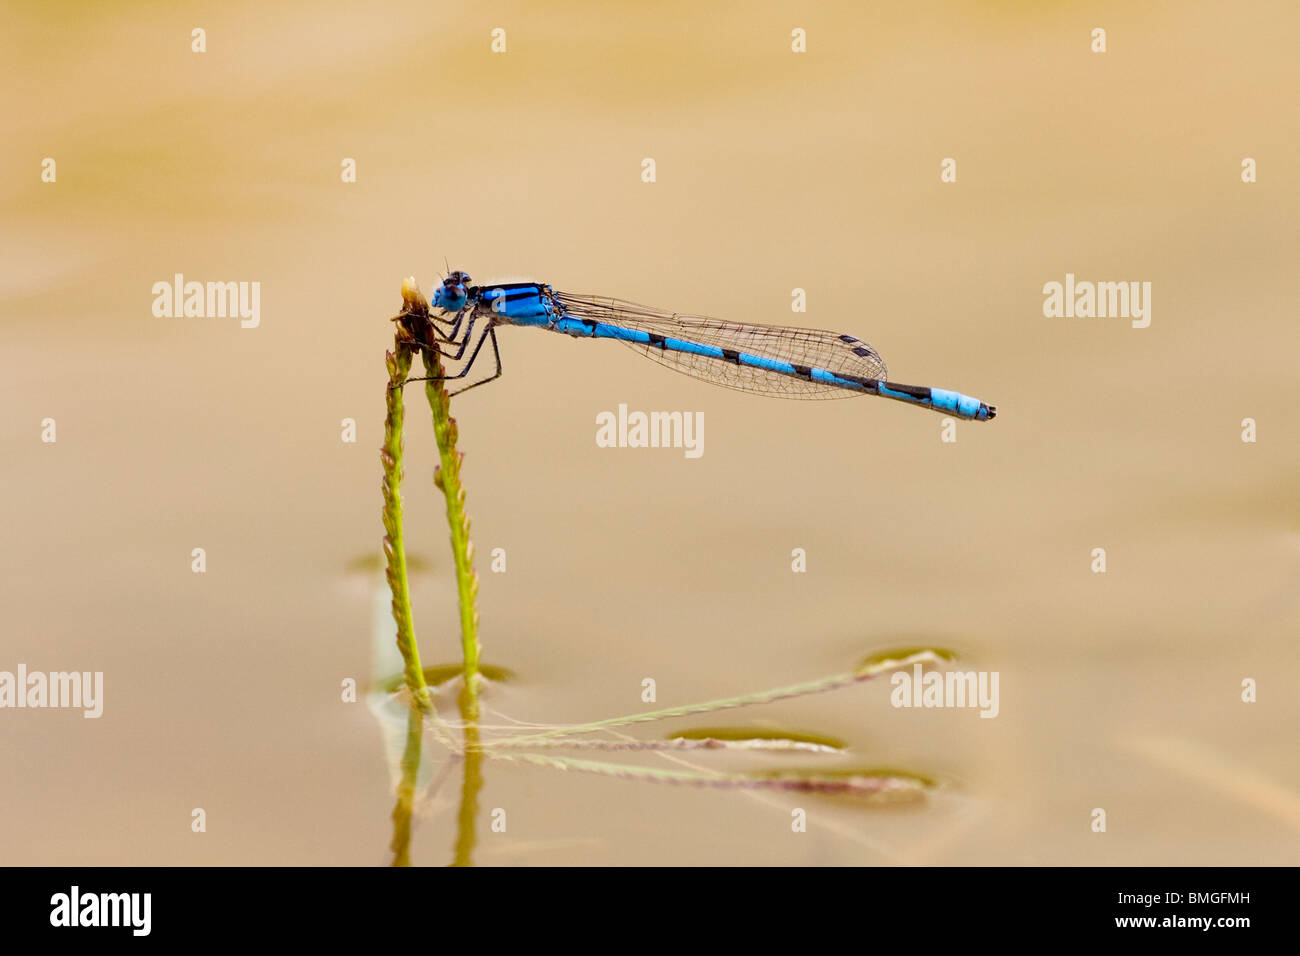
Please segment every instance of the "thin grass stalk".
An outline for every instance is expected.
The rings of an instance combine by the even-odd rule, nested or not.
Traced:
[[[829,691],[874,678],[884,673],[917,663],[935,663],[945,659],[946,652],[929,649],[920,649],[906,655],[873,662],[854,671],[812,681],[740,696],[623,716],[585,724],[560,727],[538,733],[519,735],[490,742],[485,747],[500,748],[527,746],[532,742],[594,732],[632,724],[767,703]]]
[[[432,695],[425,681],[414,631],[404,539],[401,497],[404,407],[401,387],[388,387],[386,391],[387,412],[381,459],[383,467],[383,522],[385,530],[383,545],[386,561],[386,574],[392,597],[392,608],[397,630],[397,645],[403,659],[405,680],[415,706],[425,715],[434,716]],[[385,353],[390,386],[401,384],[409,373],[413,356],[409,348],[398,341],[393,352]]]
[[[479,620],[476,604],[478,581],[473,565],[473,546],[469,537],[470,523],[465,507],[466,494],[461,479],[460,470],[463,456],[457,449],[458,430],[456,422],[449,414],[449,399],[443,378],[445,374],[440,355],[435,349],[421,349],[426,374],[431,378],[426,383],[426,394],[430,407],[441,462],[435,472],[435,485],[444,493],[456,574],[461,630],[464,685],[468,692],[469,710],[465,721],[472,722],[478,718],[478,677],[480,650],[477,631]]]
[[[524,740],[515,738],[490,744],[493,750],[512,749],[560,749],[623,752],[712,751],[724,751],[793,752],[827,754],[844,754],[843,748],[809,742],[778,739],[734,740],[722,740],[711,738],[671,738],[664,740],[578,740],[561,737],[543,740]]]

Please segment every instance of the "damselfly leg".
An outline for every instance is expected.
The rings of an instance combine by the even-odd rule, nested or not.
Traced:
[[[464,346],[473,327],[474,317],[472,313],[466,330],[464,339],[458,342],[457,337],[460,333],[460,328],[468,310],[463,310],[457,313],[454,321],[435,314],[431,311],[427,316],[430,320],[430,329],[445,343]],[[445,332],[434,323],[440,323],[451,327],[449,331]]]
[[[489,377],[448,393],[449,397],[469,390],[492,381],[501,376],[503,369],[494,324],[489,322],[485,331],[478,337],[476,346],[461,370],[455,373],[438,376],[409,377],[402,384],[421,381],[456,380],[465,378],[473,367],[486,341],[490,339],[496,366],[495,372]],[[460,351],[463,355],[465,345],[469,339],[468,329]],[[472,329],[473,318],[471,317],[470,324]]]

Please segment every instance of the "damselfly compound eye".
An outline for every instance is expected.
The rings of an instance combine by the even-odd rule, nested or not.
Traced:
[[[468,301],[467,275],[461,272],[454,272],[446,278],[435,292],[433,302],[434,306],[449,312],[457,312],[464,308]]]

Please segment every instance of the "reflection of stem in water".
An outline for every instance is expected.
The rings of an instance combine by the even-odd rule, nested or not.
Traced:
[[[415,791],[420,762],[423,730],[423,718],[418,708],[413,706],[409,709],[407,738],[401,764],[401,778],[398,789],[397,801],[392,814],[393,822],[393,836],[391,847],[393,854],[392,866],[410,866],[410,854],[411,825]]]
[[[461,691],[459,702],[464,725],[465,746],[461,798],[453,866],[472,866],[472,854],[476,841],[476,818],[478,806],[478,797],[483,785],[482,767],[484,756],[480,747],[477,694],[471,692],[467,684]]]

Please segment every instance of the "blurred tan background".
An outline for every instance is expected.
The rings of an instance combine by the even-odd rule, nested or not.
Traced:
[[[641,710],[640,680],[655,677],[662,707],[841,672],[878,648],[932,641],[960,651],[962,667],[1001,672],[1001,715],[891,709],[884,682],[717,719],[831,733],[852,744],[852,763],[909,767],[945,782],[922,807],[884,812],[828,799],[694,791],[491,763],[481,806],[508,810],[509,832],[482,835],[479,863],[1295,864],[1300,848],[1300,759],[1296,758],[1300,545],[1295,264],[1300,213],[1296,10],[1290,3],[1001,4],[374,4],[11,5],[0,41],[3,210],[0,351],[0,669],[105,671],[105,713],[0,711],[0,862],[12,864],[384,863],[393,801],[382,738],[367,705],[339,703],[340,680],[368,681],[383,618],[382,576],[361,567],[378,552],[384,365],[401,278],[414,272],[428,290],[447,261],[479,278],[526,274],[568,291],[613,295],[680,311],[849,331],[879,347],[895,381],[960,389],[999,406],[999,418],[940,442],[941,417],[886,401],[778,402],[692,382],[617,346],[510,328],[500,332],[506,376],[455,403],[480,572],[483,658],[519,675],[487,696],[491,721],[575,722]],[[456,660],[458,641],[442,502],[428,481],[436,451],[422,396],[413,389],[407,432],[407,542],[432,568],[416,579],[416,624],[426,663]],[[705,412],[705,454],[595,447],[594,415],[618,407]],[[260,281],[262,323],[153,317],[151,285],[180,272],[195,280]],[[1152,282],[1152,322],[1043,318],[1043,283],[1079,278]],[[417,864],[449,859],[454,785],[424,807],[413,852]],[[699,767],[762,769],[774,760],[709,757]],[[809,834],[790,834],[790,807],[809,808]],[[790,315],[792,288],[808,290],[808,314]],[[508,572],[488,573],[487,554],[506,548]],[[808,549],[808,574],[790,573],[793,547]],[[208,833],[190,833],[191,808],[207,809]],[[1259,680],[1259,703],[1239,702],[1244,678]],[[1108,810],[1108,833],[1089,832],[1092,808]],[[958,182],[939,183],[942,158],[958,160]],[[1091,28],[1106,28],[1108,53],[1091,53]],[[807,29],[808,53],[789,52],[794,27]],[[192,548],[207,549],[207,573],[190,573]],[[1258,184],[1240,182],[1246,156],[1258,160]],[[642,158],[657,160],[657,183],[640,182]],[[1107,549],[1108,573],[1089,571],[1095,547]],[[39,441],[45,417],[57,419],[57,444]],[[339,181],[343,158],[356,158],[357,183]],[[207,53],[190,52],[192,28],[206,29]],[[57,160],[57,183],[39,181],[44,157]],[[1258,442],[1240,441],[1244,417],[1258,421]],[[359,422],[355,445],[339,440],[346,417]],[[507,53],[489,52],[495,27],[506,29]]]

